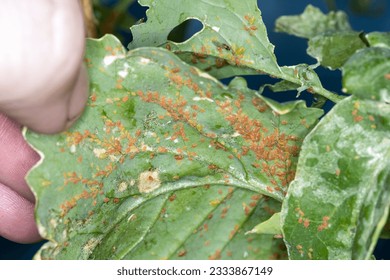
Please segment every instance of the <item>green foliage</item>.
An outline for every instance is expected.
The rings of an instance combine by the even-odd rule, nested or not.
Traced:
[[[346,92],[351,93],[363,99],[377,100],[385,102],[390,102],[390,48],[385,48],[372,47],[360,51],[353,55],[343,67],[343,86]]]
[[[312,132],[305,139],[300,156],[296,178],[290,185],[287,197],[283,203],[282,215],[283,231],[290,258],[297,259],[369,259],[371,255],[382,228],[386,221],[390,204],[389,180],[390,162],[390,106],[382,103],[349,97],[336,105],[320,122]]]
[[[280,212],[273,214],[272,217],[256,226],[250,231],[247,234],[255,233],[260,234],[269,234],[280,235],[282,234],[280,216]]]
[[[276,22],[276,31],[283,32],[303,38],[310,39],[318,35],[352,31],[352,29],[348,21],[347,15],[341,11],[335,12],[331,12],[326,15],[319,9],[309,4],[301,15],[287,16],[281,16]]]
[[[323,14],[319,9],[309,5],[301,15],[297,16],[283,16],[278,19],[276,23],[276,31],[283,32],[293,35],[309,39],[308,54],[317,59],[320,64],[333,70],[341,68],[348,58],[358,50],[367,46],[361,37],[360,32],[353,31],[348,22],[348,18],[344,12],[331,12],[327,15]]]
[[[306,90],[323,96],[335,102],[341,100],[337,95],[324,89],[316,73],[307,65],[303,64],[287,67],[279,67],[274,52],[274,46],[269,42],[265,25],[262,20],[261,13],[257,6],[257,0],[249,0],[237,5],[236,0],[213,0],[200,2],[188,0],[181,0],[181,10],[171,7],[177,3],[169,0],[161,0],[157,2],[150,0],[139,0],[141,5],[150,6],[147,12],[148,21],[131,28],[134,40],[128,47],[131,49],[144,46],[157,46],[164,47],[175,53],[186,62],[209,73],[213,76],[220,79],[237,75],[244,75],[267,74],[286,81],[300,92]],[[189,18],[195,18],[203,24],[203,29],[188,40],[182,43],[168,42],[168,36],[172,29],[179,25]],[[221,7],[224,12],[220,13]]]
[[[27,133],[26,138],[46,156],[44,162],[29,174],[28,181],[38,195],[38,213],[40,225],[44,227],[49,240],[55,241],[50,250],[41,252],[45,258],[153,258],[175,258],[182,249],[202,246],[208,240],[210,244],[203,252],[189,252],[187,257],[208,258],[223,248],[240,247],[246,250],[248,240],[239,236],[233,239],[236,233],[244,234],[253,222],[250,218],[257,208],[257,199],[251,200],[258,192],[281,201],[295,173],[295,167],[301,141],[322,114],[321,110],[308,108],[300,101],[281,106],[258,95],[236,80],[228,88],[208,75],[186,64],[165,49],[139,48],[127,54],[115,37],[107,36],[100,40],[88,42],[86,61],[89,68],[92,94],[87,109],[77,125],[63,134],[48,136]],[[151,256],[139,249],[149,239],[156,239],[156,234],[176,239],[177,242],[161,240]],[[207,224],[217,240],[200,238],[194,232],[202,223]],[[261,201],[261,208],[278,209],[281,205],[271,200]],[[125,232],[134,232],[122,246],[115,245]],[[181,214],[192,210],[199,216],[186,219]],[[226,232],[226,240],[222,240],[215,232]],[[235,250],[236,255],[245,255],[243,251]],[[80,252],[80,244],[89,249]],[[90,240],[95,240],[94,246],[88,246]],[[207,218],[215,212],[215,220]],[[267,218],[267,212],[257,215]],[[265,246],[273,239],[268,236]],[[183,191],[187,188],[198,188],[195,190]],[[133,223],[131,217],[139,217]],[[223,220],[222,215],[230,217]]]
[[[48,241],[35,258],[48,259],[286,259],[369,259],[379,236],[389,236],[388,215],[390,205],[389,174],[390,168],[389,33],[359,33],[352,30],[344,13],[332,12],[327,15],[310,5],[301,16],[282,16],[277,22],[277,30],[309,39],[308,52],[324,67],[342,70],[344,91],[352,96],[345,98],[324,89],[313,66],[302,64],[282,67],[278,64],[256,1],[211,0],[200,1],[178,0],[139,0],[141,5],[148,6],[147,21],[130,27],[134,37],[128,53],[116,37],[107,35],[98,40],[88,40],[85,60],[89,70],[91,92],[88,104],[83,115],[74,127],[60,134],[47,136],[25,131],[26,140],[42,155],[42,160],[28,175],[27,180],[37,197],[36,217],[40,232]],[[291,90],[312,92],[319,100],[318,107],[328,99],[338,104],[318,122],[323,113],[320,109],[306,107],[303,100],[281,104],[260,95],[265,86],[276,92]],[[170,32],[188,19],[198,19],[204,28],[186,41],[179,43],[168,40]],[[250,90],[240,75],[268,75],[280,79],[275,85],[263,85],[259,91]],[[123,13],[131,1],[121,1],[111,12]],[[235,77],[229,85],[224,85],[217,79]]]

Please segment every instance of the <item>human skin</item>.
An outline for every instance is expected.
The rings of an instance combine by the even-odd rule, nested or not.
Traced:
[[[88,97],[88,85],[86,71],[82,63],[84,50],[85,34],[82,14],[78,0],[2,0],[0,11],[0,33],[2,38],[0,45],[0,227],[0,235],[15,242],[26,243],[34,242],[41,239],[34,220],[34,196],[28,187],[24,178],[27,172],[39,159],[37,153],[31,149],[22,137],[21,130],[22,125],[40,133],[57,133],[69,127],[77,118],[81,114]]]

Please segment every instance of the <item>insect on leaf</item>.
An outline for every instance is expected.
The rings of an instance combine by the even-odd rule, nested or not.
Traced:
[[[266,74],[276,78],[289,81],[291,85],[296,85],[295,89],[306,90],[318,93],[335,102],[341,100],[338,96],[324,89],[315,71],[306,70],[310,73],[310,79],[299,74],[302,65],[287,67],[279,67],[274,52],[274,47],[269,41],[266,29],[256,0],[243,1],[239,6],[235,0],[219,0],[201,1],[181,0],[177,1],[163,0],[158,1],[146,0],[140,0],[140,4],[149,7],[147,14],[148,20],[144,23],[130,27],[135,40],[128,45],[130,49],[147,46],[164,46],[169,50],[177,54],[180,58],[219,79],[239,75],[245,75]],[[203,24],[203,28],[186,41],[178,43],[168,41],[168,36],[173,29],[189,19],[197,19]],[[174,8],[179,4],[181,9]],[[225,12],[220,13],[221,9]]]
[[[369,259],[382,229],[386,222],[390,205],[389,173],[390,169],[390,129],[389,125],[390,108],[389,104],[366,100],[360,100],[355,97],[349,97],[336,105],[332,111],[327,114],[305,139],[300,156],[296,177],[290,185],[288,193],[283,203],[282,212],[283,234],[291,259]]]
[[[40,253],[41,258],[75,259],[136,258],[228,258],[230,254],[222,248],[230,248],[241,258],[260,258],[280,252],[280,242],[264,237],[255,237],[261,247],[252,252],[244,252],[251,237],[245,237],[244,233],[279,210],[281,201],[294,174],[297,158],[302,140],[321,116],[322,110],[307,108],[302,101],[281,105],[259,96],[236,80],[229,86],[225,86],[207,74],[183,62],[168,50],[153,48],[141,48],[127,53],[115,37],[106,35],[103,39],[88,41],[86,61],[89,70],[91,94],[85,112],[76,125],[64,133],[48,136],[26,131],[26,139],[42,154],[42,162],[30,172],[27,179],[37,196],[37,221],[41,234],[50,241]],[[188,248],[199,248],[201,244],[210,244],[197,253]],[[264,198],[261,193],[273,198]],[[152,248],[147,252],[141,248]],[[201,225],[205,231],[198,230]]]

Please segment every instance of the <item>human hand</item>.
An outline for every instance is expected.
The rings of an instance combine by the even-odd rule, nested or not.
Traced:
[[[30,148],[23,138],[21,132],[21,124],[35,131],[45,133],[55,133],[63,130],[70,126],[82,112],[88,96],[88,85],[86,71],[82,64],[85,36],[82,14],[78,0],[16,0],[6,0],[1,2],[0,17],[0,33],[2,37],[0,48],[0,229],[0,235],[15,242],[26,243],[38,241],[40,237],[34,219],[34,197],[24,179],[27,172],[39,159],[38,154]]]

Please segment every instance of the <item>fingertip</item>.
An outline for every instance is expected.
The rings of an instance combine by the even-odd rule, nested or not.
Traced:
[[[56,93],[48,100],[33,104],[27,104],[26,107],[19,107],[5,110],[5,113],[14,120],[35,132],[45,134],[54,134],[62,132],[72,126],[82,114],[89,95],[89,81],[86,68],[82,65],[74,80],[74,83],[70,86],[63,88],[61,93]]]
[[[34,243],[43,240],[39,233],[34,217],[34,204],[16,193],[4,185],[0,183],[0,235],[5,238],[18,243]]]
[[[40,158],[38,154],[27,144],[22,135],[20,125],[10,119],[6,116],[0,113],[0,182],[10,187],[22,196],[34,203],[35,199],[34,196],[27,184],[24,178],[28,171]]]

